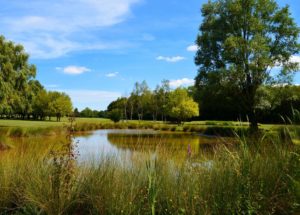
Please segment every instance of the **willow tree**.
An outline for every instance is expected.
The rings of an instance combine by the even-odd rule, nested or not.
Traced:
[[[26,111],[26,103],[25,98],[29,89],[28,85],[30,80],[34,79],[36,72],[36,67],[32,64],[29,63],[29,55],[25,51],[22,45],[17,45],[10,41],[8,41],[2,36],[0,36],[0,113],[3,113],[9,115],[13,113],[22,114]]]
[[[257,91],[261,85],[282,82],[291,82],[294,73],[298,67],[297,63],[291,61],[292,56],[298,53],[300,48],[298,43],[299,29],[290,14],[288,6],[281,7],[273,0],[218,0],[210,1],[202,6],[202,11],[203,21],[200,27],[197,39],[198,50],[195,58],[195,62],[199,67],[198,74],[196,78],[195,86],[200,90],[211,83],[211,77],[220,76],[220,81],[218,85],[229,86],[234,94],[240,98],[240,103],[247,113],[252,128],[257,129],[257,122],[255,110]],[[271,75],[272,68],[279,67],[282,69],[278,76]]]

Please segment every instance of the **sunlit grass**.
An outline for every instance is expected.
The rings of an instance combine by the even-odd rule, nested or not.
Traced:
[[[51,120],[40,121],[28,120],[7,120],[1,119],[0,122],[0,127],[44,127],[61,126],[66,125],[64,124],[68,123],[68,118],[65,117],[60,120],[62,121],[58,122],[57,123],[56,118],[53,117]],[[111,122],[109,119],[99,118],[76,118],[76,121],[79,123],[96,123]]]
[[[191,132],[206,135],[229,136],[234,136],[236,133],[243,134],[248,132],[248,122],[216,121],[200,121],[188,122],[181,124],[164,123],[160,121],[149,121],[127,120],[115,123],[108,119],[98,118],[77,118],[73,128],[77,132],[83,132],[101,129],[149,129],[167,132]],[[0,135],[3,136],[17,137],[38,136],[57,136],[66,132],[66,127],[68,124],[68,118],[63,118],[61,122],[57,122],[52,119],[52,121],[39,121],[17,120],[0,120]],[[273,133],[281,130],[285,127],[288,128],[292,125],[282,125],[260,124],[259,127],[262,133]],[[295,127],[300,131],[300,126],[293,125]]]
[[[132,153],[129,162],[120,162],[120,156],[101,156],[101,160],[91,160],[87,163],[81,163],[71,167],[67,162],[59,162],[69,157],[54,157],[58,163],[54,163],[52,151],[58,152],[62,144],[66,142],[64,139],[49,143],[41,138],[32,138],[32,142],[29,147],[21,142],[15,149],[0,153],[0,214],[118,214],[291,214],[297,211],[299,200],[299,190],[297,185],[300,180],[300,164],[299,149],[289,142],[285,142],[287,139],[279,135],[266,135],[260,138],[249,138],[241,136],[238,145],[230,146],[219,145],[209,157],[202,153],[199,158],[195,155],[189,156],[185,152],[180,153],[164,148],[157,147],[155,156],[147,150]]]

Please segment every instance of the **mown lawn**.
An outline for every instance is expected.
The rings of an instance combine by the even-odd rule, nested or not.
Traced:
[[[249,124],[248,122],[229,121],[198,121],[186,122],[180,125],[176,124],[164,123],[161,121],[146,121],[130,120],[113,123],[110,119],[100,118],[76,118],[76,122],[75,131],[88,131],[100,129],[152,129],[162,131],[193,132],[207,135],[228,136],[235,136],[235,133],[240,134],[247,132]],[[16,137],[36,135],[48,135],[59,134],[66,132],[66,128],[69,124],[68,117],[62,118],[61,122],[57,122],[55,117],[50,120],[43,121],[23,120],[0,120],[0,135]],[[284,127],[288,129],[291,125],[260,124],[259,126],[262,131],[273,133],[282,130]],[[300,126],[293,125],[293,127],[297,128],[297,132],[300,132]]]
[[[50,120],[41,121],[25,120],[5,120],[1,119],[0,122],[0,127],[36,127],[34,128],[41,127],[43,128],[48,127],[53,127],[62,126],[68,123],[68,118],[62,118],[61,122],[57,122],[54,117]],[[96,123],[111,122],[109,119],[97,118],[76,118],[76,122],[81,123]]]

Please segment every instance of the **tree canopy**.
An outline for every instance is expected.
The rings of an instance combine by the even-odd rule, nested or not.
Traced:
[[[64,93],[56,92],[47,92],[41,84],[35,78],[37,70],[35,65],[29,63],[29,56],[25,51],[22,45],[17,45],[10,41],[8,41],[2,36],[0,36],[0,116],[11,118],[34,118],[45,119],[46,116],[56,116],[58,121],[63,116],[70,114],[72,111],[72,103],[70,97]]]
[[[194,101],[192,97],[189,96],[187,90],[182,88],[178,88],[176,89],[170,93],[168,106],[170,111],[169,110],[169,115],[174,118],[178,120],[179,123],[186,120],[196,116],[199,116],[199,109],[198,104]]]
[[[241,106],[245,111],[248,116],[253,128],[257,128],[257,121],[255,112],[257,92],[260,86],[264,84],[285,83],[291,83],[294,72],[298,69],[297,63],[291,61],[291,57],[299,52],[300,47],[298,43],[299,30],[290,14],[288,6],[282,8],[273,0],[218,0],[210,1],[202,6],[202,11],[203,21],[200,27],[197,39],[198,50],[195,58],[195,62],[199,67],[195,85],[198,91],[210,89],[214,89],[214,85],[224,87],[229,90],[232,97],[239,97]],[[279,66],[282,68],[280,73],[276,77],[271,75],[271,69]]]
[[[145,81],[141,83],[135,83],[134,88],[132,92],[128,98],[124,97],[120,98],[110,103],[107,109],[108,115],[112,120],[117,121],[121,119],[127,120],[128,119],[140,119],[138,120],[147,119],[157,120],[159,119],[163,121],[170,120],[179,122],[190,119],[194,117],[199,115],[199,110],[198,105],[189,94],[188,90],[184,88],[178,88],[174,90],[170,89],[169,83],[167,80],[163,80],[161,84],[156,87],[154,91],[150,89]]]

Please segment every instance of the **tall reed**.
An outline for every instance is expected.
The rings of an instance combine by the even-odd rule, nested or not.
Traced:
[[[152,154],[147,151],[132,154],[129,161],[121,160],[119,156],[113,157],[102,157],[100,161],[92,160],[88,163],[76,163],[72,156],[68,157],[61,145],[64,144],[45,145],[39,142],[32,142],[32,147],[21,150],[13,150],[0,154],[0,214],[133,214],[293,214],[299,210],[300,166],[299,148],[289,142],[279,133],[255,138],[240,137],[239,144],[235,145],[221,145],[215,148],[214,154],[207,157],[202,154],[200,159],[196,157],[184,155],[178,159],[174,156],[174,152],[157,148],[156,153]],[[57,154],[51,155],[50,151],[61,152],[63,156]]]

